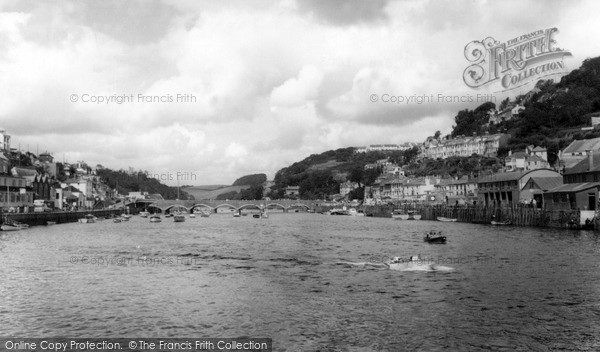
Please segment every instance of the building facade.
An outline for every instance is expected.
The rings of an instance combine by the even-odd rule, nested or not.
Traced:
[[[510,134],[497,134],[493,135],[453,138],[455,139],[431,140],[426,141],[423,146],[422,155],[429,158],[435,159],[439,158],[443,159],[454,156],[468,157],[474,154],[491,157],[495,157],[499,148],[505,146],[510,138]]]

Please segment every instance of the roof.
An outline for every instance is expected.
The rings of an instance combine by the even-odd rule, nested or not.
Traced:
[[[518,171],[514,172],[500,173],[482,177],[478,181],[478,183],[495,182],[511,181],[518,180],[527,175],[532,173],[531,177],[535,177],[535,173],[550,172],[555,174],[552,176],[548,175],[544,176],[540,175],[536,177],[552,177],[560,175],[555,171],[550,169],[542,168],[543,169],[538,169],[526,171]]]
[[[570,168],[565,170],[564,175],[570,174],[585,173],[587,172],[600,171],[600,153],[594,153],[593,156],[593,164],[594,166],[590,171],[589,166],[589,162],[588,157],[586,157]]]
[[[571,153],[584,152],[587,150],[600,150],[600,138],[592,138],[594,139],[580,140],[575,140],[561,152],[563,153]]]
[[[478,180],[478,183],[493,182],[499,182],[513,180],[517,180],[521,178],[525,173],[526,172],[510,172],[506,173],[499,173],[483,177]]]
[[[37,176],[37,171],[34,169],[19,167],[14,167],[13,170],[13,175],[21,177],[33,177]]]
[[[584,191],[593,188],[600,188],[600,182],[587,182],[585,183],[578,183],[564,184],[561,186],[549,190],[545,193],[568,193]]]
[[[532,156],[528,156],[526,159],[527,162],[545,162],[545,160],[540,157],[536,155],[530,155]]]
[[[543,148],[539,146],[538,146],[534,148],[533,147],[532,152],[545,152],[547,151],[546,148]]]
[[[532,177],[529,182],[533,181],[540,189],[546,191],[563,185],[563,180],[562,176],[557,176],[555,177]]]
[[[73,186],[68,186],[64,188],[63,187],[63,191],[78,192],[82,192],[79,189]]]

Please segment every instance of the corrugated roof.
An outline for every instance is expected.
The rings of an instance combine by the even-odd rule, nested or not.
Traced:
[[[571,153],[584,152],[587,150],[600,150],[600,138],[592,138],[594,139],[580,140],[575,140],[568,146],[563,150],[563,153]]]
[[[588,182],[584,183],[578,183],[564,184],[555,188],[548,190],[547,193],[565,193],[578,192],[593,188],[597,188],[600,187],[600,182]]]
[[[513,180],[518,180],[526,173],[518,171],[520,172],[516,172],[500,173],[482,177],[478,181],[478,183],[491,182],[497,182]]]
[[[560,186],[563,185],[563,180],[562,176],[557,176],[555,177],[532,177],[531,180],[542,190],[546,191]]]

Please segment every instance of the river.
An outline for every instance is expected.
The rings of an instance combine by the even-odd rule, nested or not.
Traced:
[[[297,213],[279,214],[263,219],[217,215],[174,223],[171,218],[155,224],[136,216],[124,223],[105,221],[92,224],[75,223],[35,227],[19,232],[0,232],[0,336],[37,337],[270,337],[275,351],[429,351],[600,350],[600,236],[593,232],[465,224]],[[394,256],[408,257],[419,253],[425,262],[450,267],[452,271],[393,271],[378,263]],[[449,243],[435,245],[422,242],[423,233],[431,229],[445,232]]]

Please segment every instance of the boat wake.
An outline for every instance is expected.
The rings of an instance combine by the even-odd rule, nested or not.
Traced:
[[[389,262],[374,263],[372,262],[356,262],[340,261],[335,264],[358,267],[369,267],[393,270],[396,271],[410,271],[433,272],[451,272],[456,270],[452,267],[427,262],[426,260],[412,258],[404,262],[403,262],[397,257]]]

